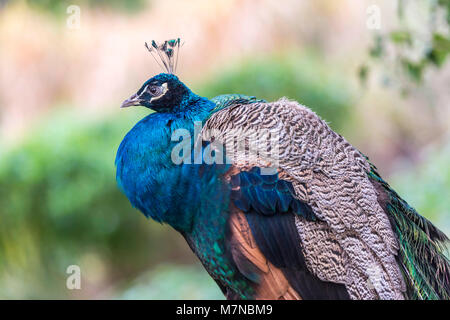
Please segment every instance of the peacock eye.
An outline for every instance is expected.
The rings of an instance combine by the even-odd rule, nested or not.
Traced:
[[[163,83],[162,85],[147,85],[144,90],[141,94],[146,93],[148,97],[149,94],[151,97],[150,101],[156,100],[162,97],[167,92],[168,88],[167,83]]]
[[[159,85],[158,87],[156,86],[151,86],[153,87],[149,87],[149,91],[152,96],[157,96],[159,95],[161,91]]]

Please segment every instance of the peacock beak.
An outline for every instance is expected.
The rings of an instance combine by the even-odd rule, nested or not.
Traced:
[[[132,106],[136,106],[141,105],[141,103],[140,99],[139,99],[137,94],[133,94],[129,99],[127,99],[122,103],[121,108],[129,107]]]

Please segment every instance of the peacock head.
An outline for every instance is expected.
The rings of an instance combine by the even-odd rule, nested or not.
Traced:
[[[149,46],[146,42],[145,46],[155,60],[166,72],[157,75],[147,80],[137,92],[128,99],[123,102],[121,107],[138,106],[138,105],[146,107],[158,112],[171,112],[175,109],[180,108],[189,101],[193,94],[188,87],[183,84],[174,74],[176,70],[178,59],[178,54],[180,46],[180,38],[176,39],[168,40],[158,44],[153,40]]]
[[[162,73],[151,78],[145,82],[139,90],[128,99],[123,102],[121,106],[122,108],[132,106],[143,106],[151,109],[157,112],[169,112],[175,108],[182,106],[184,101],[188,101],[192,93],[191,93],[190,89],[183,84],[174,74]]]

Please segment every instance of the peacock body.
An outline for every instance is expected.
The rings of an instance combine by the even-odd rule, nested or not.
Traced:
[[[118,184],[133,205],[148,217],[170,225],[182,234],[193,251],[228,299],[450,299],[449,261],[444,254],[447,237],[405,202],[380,176],[369,160],[309,109],[296,102],[285,99],[270,103],[256,98],[240,95],[223,95],[210,100],[196,95],[173,74],[163,73],[148,80],[123,106],[142,105],[155,111],[136,124],[124,138],[117,152],[116,160]],[[277,156],[267,156],[267,149],[256,145],[257,152],[232,147],[238,139],[244,140],[242,132],[264,132],[277,137]],[[214,161],[205,161],[205,155],[213,155]],[[222,151],[225,161],[217,160]],[[202,130],[196,134],[200,123]],[[180,154],[180,142],[184,146]],[[274,171],[266,172],[270,166]]]

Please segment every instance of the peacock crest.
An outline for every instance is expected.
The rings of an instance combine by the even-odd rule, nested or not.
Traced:
[[[180,38],[175,39],[167,40],[161,43],[158,43],[153,39],[150,46],[146,41],[145,46],[160,67],[164,70],[169,74],[174,74],[177,68],[179,51],[181,45],[180,42],[181,42]],[[153,53],[156,52],[157,56]]]

